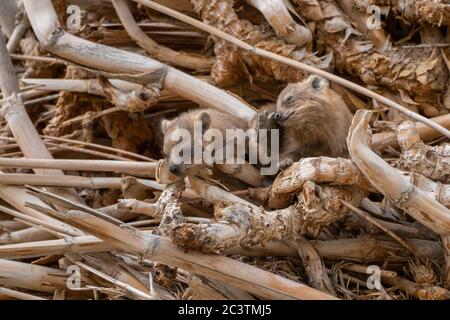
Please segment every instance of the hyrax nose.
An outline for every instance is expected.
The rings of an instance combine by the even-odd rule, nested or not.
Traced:
[[[180,167],[177,165],[170,165],[169,169],[171,173],[175,175],[179,175],[181,172]]]
[[[273,117],[276,122],[280,122],[284,120],[283,118],[284,118],[282,113],[280,112],[275,112],[273,116]]]

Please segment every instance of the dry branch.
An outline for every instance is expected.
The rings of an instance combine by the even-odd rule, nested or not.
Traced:
[[[14,0],[4,0],[0,2],[0,25],[1,29],[5,34],[8,38],[13,34],[15,26],[15,17],[17,10],[17,8]]]
[[[173,228],[171,236],[175,244],[183,248],[200,250],[204,252],[220,253],[237,245],[247,249],[257,245],[264,245],[269,241],[287,239],[295,239],[300,236],[306,234],[317,236],[324,227],[341,218],[349,212],[342,204],[340,200],[346,200],[358,206],[363,197],[363,192],[357,189],[352,189],[344,187],[337,187],[319,186],[310,181],[304,183],[303,190],[298,194],[297,204],[282,210],[268,212],[255,206],[242,204],[228,204],[218,205],[215,212],[216,222],[209,224],[181,224]],[[191,186],[196,190],[196,186]],[[226,201],[225,197],[222,201]]]
[[[41,44],[54,54],[88,67],[110,72],[147,75],[165,68],[166,66],[152,59],[139,55],[93,43],[71,35],[65,32],[60,28],[56,14],[50,0],[36,1],[25,0],[24,4],[34,31]],[[251,121],[256,112],[241,100],[173,68],[167,67],[163,87],[172,92],[208,107],[217,108]]]
[[[207,256],[197,253],[187,254],[183,251],[174,247],[168,240],[154,235],[143,235],[140,231],[130,232],[105,221],[101,219],[80,211],[72,211],[67,214],[60,215],[60,217],[107,242],[111,243],[119,249],[136,254],[141,257],[145,257],[171,265],[179,266],[188,271],[205,275],[222,280],[262,297],[271,298],[290,299],[294,298],[303,299],[312,299],[316,298],[329,299],[333,297],[313,289],[267,272],[224,257],[216,256]]]
[[[438,146],[427,146],[420,138],[417,128],[413,122],[407,121],[398,126],[397,132],[398,142],[402,150],[402,156],[398,163],[400,169],[419,173],[425,177],[445,183],[450,183],[450,146],[448,143]]]
[[[436,201],[426,192],[412,185],[408,179],[386,163],[369,148],[370,136],[367,131],[369,122],[371,115],[370,111],[358,111],[354,118],[348,139],[348,146],[352,159],[359,168],[376,189],[384,195],[397,206],[409,213],[412,217],[438,234],[443,235],[450,233],[450,211],[444,206]]]
[[[301,190],[307,181],[312,181],[316,183],[325,183],[338,186],[354,186],[369,191],[374,190],[351,160],[339,158],[336,159],[332,158],[321,157],[319,158],[305,158],[294,164],[278,176],[271,188],[268,203],[271,208],[283,208],[289,205],[290,201],[295,195],[295,193]]]
[[[403,0],[395,0],[391,1],[381,0],[355,0],[353,2],[356,8],[366,11],[369,6],[373,5],[384,6],[388,7],[392,14],[412,22],[425,22],[439,26],[444,25],[450,25],[450,4],[445,0],[435,0],[431,1],[427,0],[411,0],[407,1]]]
[[[119,17],[124,27],[130,36],[154,58],[162,62],[165,62],[175,66],[199,71],[211,69],[214,62],[215,61],[211,58],[196,57],[196,56],[184,53],[180,53],[163,46],[159,45],[144,33],[137,24],[128,6],[127,0],[111,0]]]

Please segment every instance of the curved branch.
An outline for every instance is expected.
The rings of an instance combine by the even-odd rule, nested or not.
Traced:
[[[143,32],[137,24],[129,8],[126,0],[111,0],[117,14],[129,36],[136,41],[138,45],[145,49],[151,56],[160,61],[168,63],[172,65],[188,69],[197,70],[210,70],[214,62],[212,58],[197,57],[193,55],[185,53],[180,53],[164,46],[160,45],[154,41]]]
[[[347,141],[350,154],[354,162],[376,189],[394,203],[395,205],[404,210],[411,216],[418,221],[440,235],[445,235],[450,233],[450,210],[438,202],[428,193],[411,184],[409,179],[394,168],[389,165],[374,152],[370,148],[370,136],[368,132],[368,127],[371,116],[371,112],[364,110],[360,110],[355,114]]]
[[[301,47],[312,41],[312,34],[310,30],[296,23],[290,14],[283,0],[273,0],[269,1],[261,0],[247,0],[250,4],[259,10],[263,14],[278,36],[282,37],[286,41]]]
[[[85,66],[110,72],[133,74],[147,74],[167,68],[164,84],[164,88],[206,107],[216,108],[242,118],[250,122],[257,113],[252,108],[240,99],[184,73],[150,58],[118,49],[94,43],[71,35],[63,31],[58,22],[58,18],[50,0],[42,0],[38,1],[24,0],[24,4],[34,31],[39,41],[49,51],[56,55]]]

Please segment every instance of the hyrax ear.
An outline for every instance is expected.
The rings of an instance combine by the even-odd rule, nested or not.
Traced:
[[[203,133],[210,128],[211,124],[211,119],[210,114],[206,111],[202,111],[198,114],[197,119],[200,122],[201,120]]]
[[[167,131],[171,123],[171,121],[166,119],[163,119],[160,124],[160,128],[163,134],[165,134]]]
[[[311,75],[307,81],[310,88],[317,91],[321,91],[324,89],[329,87],[329,81],[319,76],[315,75]]]

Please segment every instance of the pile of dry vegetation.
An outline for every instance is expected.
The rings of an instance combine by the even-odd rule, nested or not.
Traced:
[[[0,299],[450,299],[450,130],[450,0],[441,0],[102,0],[1,0],[0,5],[0,99],[2,119],[0,133]],[[187,110],[200,107],[217,109],[251,123],[260,109],[275,101],[287,83],[302,81],[312,73],[328,78],[354,115],[347,139],[348,158],[307,157],[282,170],[269,186],[251,165],[217,166],[212,172],[203,170],[179,180],[171,174],[162,152],[161,119],[170,119]]]

